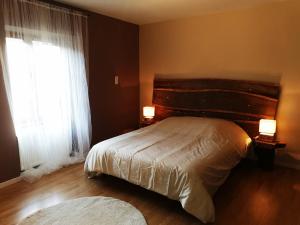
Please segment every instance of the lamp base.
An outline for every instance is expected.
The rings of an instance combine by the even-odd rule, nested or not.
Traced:
[[[146,124],[150,124],[153,123],[154,119],[152,118],[144,118],[142,122]]]
[[[269,142],[271,142],[275,140],[275,136],[272,136],[260,134],[258,137],[258,140]]]
[[[140,128],[148,126],[153,124],[157,121],[153,119],[155,118],[149,119],[144,118],[141,122],[140,120]]]

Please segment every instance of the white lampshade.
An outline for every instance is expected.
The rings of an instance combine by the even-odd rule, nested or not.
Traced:
[[[262,119],[261,119],[259,123],[259,133],[263,135],[272,136],[276,133],[276,120]]]
[[[155,113],[155,107],[151,106],[146,106],[144,107],[143,108],[143,116],[148,119],[152,119],[154,117]]]

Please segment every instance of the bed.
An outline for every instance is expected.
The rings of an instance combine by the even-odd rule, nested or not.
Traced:
[[[156,118],[159,122],[147,127],[103,141],[93,146],[87,157],[85,164],[85,170],[91,177],[104,173],[126,180],[132,183],[161,194],[171,199],[179,201],[185,210],[205,223],[215,221],[215,212],[212,198],[217,189],[223,184],[233,167],[246,155],[249,144],[258,131],[258,121],[262,118],[274,118],[276,114],[280,92],[280,87],[275,84],[259,82],[213,79],[174,80],[166,79],[154,79],[153,102],[156,108]]]

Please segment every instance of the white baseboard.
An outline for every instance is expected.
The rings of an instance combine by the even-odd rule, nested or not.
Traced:
[[[15,178],[14,178],[4,182],[0,183],[0,189],[16,183],[20,181],[21,181],[21,177],[20,176]]]

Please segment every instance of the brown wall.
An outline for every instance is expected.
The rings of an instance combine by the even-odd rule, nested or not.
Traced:
[[[19,156],[17,142],[11,117],[9,109],[3,80],[1,70],[0,71],[0,128],[0,183],[13,178],[18,177],[20,169]]]
[[[139,104],[139,30],[138,26],[115,19],[92,13],[90,13],[88,25],[89,31],[89,91],[92,120],[93,143],[119,134],[126,129],[136,128],[138,126]],[[0,183],[19,176],[20,167],[17,143],[6,97],[5,90],[2,78],[2,74],[0,74],[0,156]],[[119,75],[119,86],[114,86],[114,75]]]
[[[139,115],[139,26],[97,14],[91,14],[89,18],[89,42],[90,78],[89,76],[90,98],[92,120],[93,144],[99,141],[116,135],[127,129],[137,128]],[[119,75],[119,85],[114,85],[114,76]]]
[[[175,73],[177,77],[222,77],[238,79],[247,79],[269,81],[280,81],[283,89],[278,114],[278,132],[280,139],[287,142],[286,152],[290,155],[282,155],[280,163],[290,165],[294,162],[289,156],[300,160],[300,125],[299,121],[300,113],[300,21],[300,2],[296,0],[291,0],[267,4],[255,8],[231,11],[185,19],[145,25],[140,26],[140,106],[151,104],[153,75],[162,73],[166,77],[173,77]],[[292,166],[300,165],[297,161]]]
[[[0,183],[10,179],[18,176],[20,171],[19,154],[18,149],[17,142],[10,112],[3,79],[1,65],[0,61]],[[5,38],[5,34],[3,22],[0,18],[0,43],[3,43]],[[0,12],[1,14],[1,9]]]

